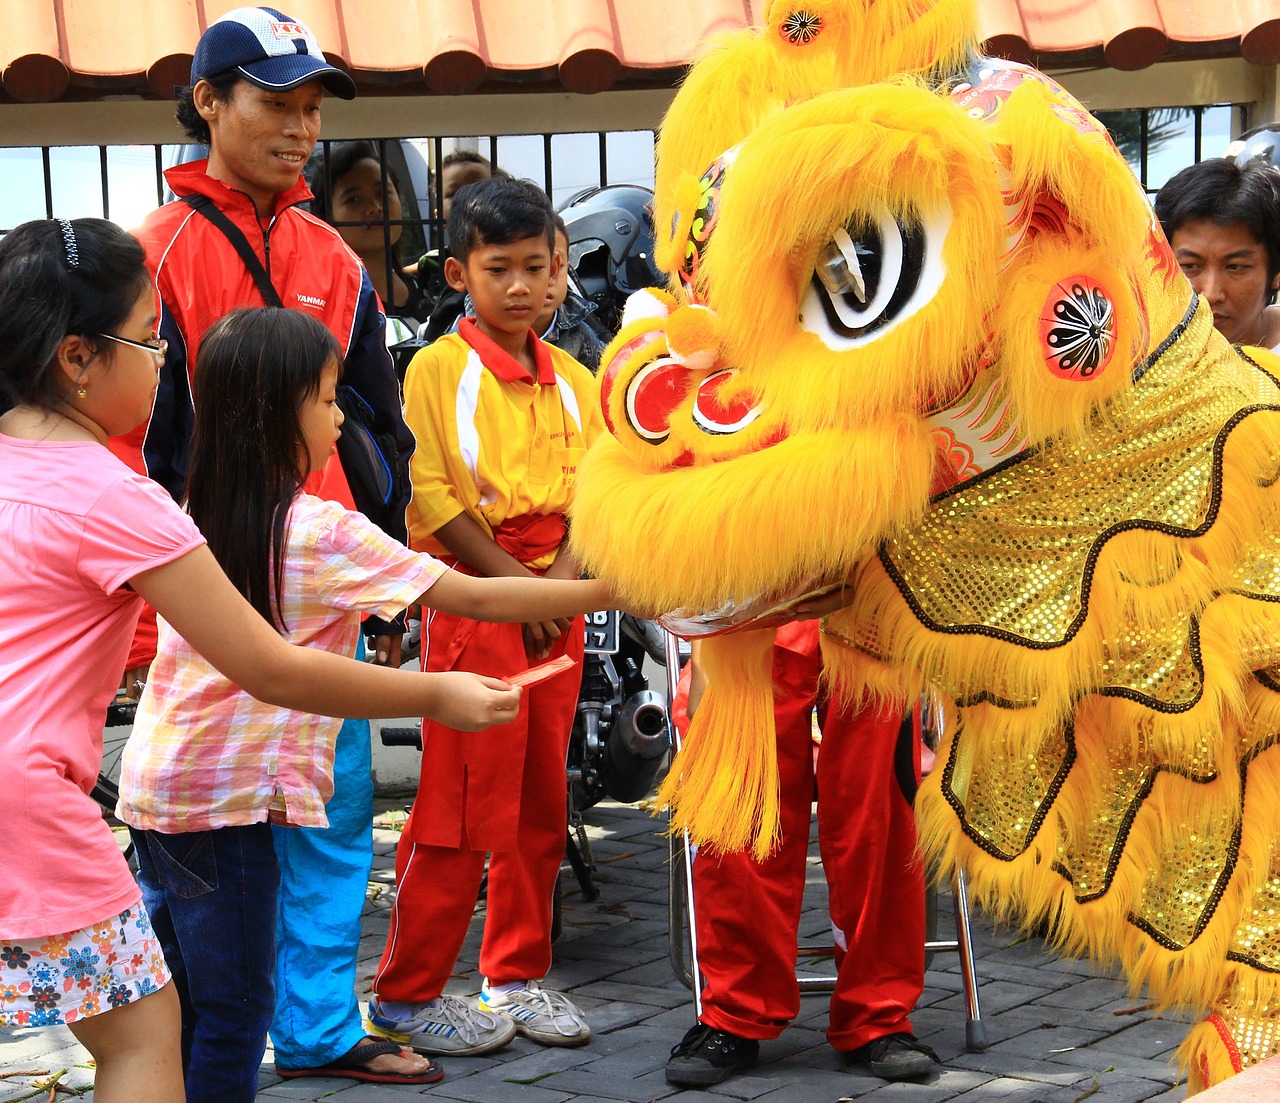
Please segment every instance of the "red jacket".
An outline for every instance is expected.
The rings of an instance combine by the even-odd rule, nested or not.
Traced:
[[[272,216],[260,221],[250,196],[206,174],[207,160],[178,165],[164,174],[175,195],[206,194],[247,237],[286,307],[310,313],[332,331],[345,355],[343,384],[353,387],[374,411],[374,429],[396,437],[403,467],[396,480],[401,499],[393,513],[402,519],[409,495],[408,463],[415,441],[403,419],[398,382],[385,343],[385,314],[363,265],[333,227],[297,207],[313,197],[300,176],[294,187],[277,195]],[[160,334],[170,344],[150,419],[130,433],[110,440],[111,450],[135,470],[156,480],[178,501],[182,498],[193,423],[192,380],[200,340],[211,324],[237,307],[266,305],[250,273],[223,233],[189,205],[175,200],[154,211],[136,232],[160,296]],[[325,472],[322,489],[308,482],[308,489],[350,506],[350,492],[335,458]],[[128,665],[140,665],[154,656],[154,623],[144,618]],[[405,542],[403,521],[387,526],[389,534]]]
[[[206,194],[242,230],[262,262],[285,306],[312,314],[334,334],[346,357],[343,383],[352,386],[375,411],[375,428],[395,434],[406,466],[415,442],[402,417],[398,385],[384,339],[385,316],[363,265],[333,227],[296,206],[313,196],[300,177],[295,187],[278,195],[271,218],[260,221],[250,196],[206,175],[207,161],[195,161],[168,170],[164,177],[177,195]],[[170,345],[151,419],[131,433],[111,440],[112,450],[131,467],[159,481],[177,499],[181,498],[192,424],[191,380],[200,339],[211,324],[236,307],[265,305],[252,277],[221,231],[184,202],[170,202],[152,213],[137,232],[161,300],[161,334]],[[404,530],[390,534],[404,540]]]

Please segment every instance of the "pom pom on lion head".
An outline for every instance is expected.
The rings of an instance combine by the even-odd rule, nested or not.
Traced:
[[[642,294],[602,361],[602,400],[611,434],[592,449],[581,472],[572,533],[579,560],[641,607],[678,610],[685,634],[733,627],[816,588],[838,584],[885,539],[913,525],[935,495],[1046,439],[1072,439],[1126,401],[1135,367],[1184,315],[1190,296],[1133,176],[1102,127],[1056,83],[1029,67],[977,55],[973,0],[770,0],[763,25],[713,39],[678,94],[661,129],[655,201],[656,251],[670,288]],[[770,851],[776,822],[767,630],[717,634],[704,648],[720,673],[664,791],[681,826],[709,845]],[[698,761],[699,742],[737,726],[730,748],[717,736],[717,771]],[[877,693],[903,692],[880,680]]]

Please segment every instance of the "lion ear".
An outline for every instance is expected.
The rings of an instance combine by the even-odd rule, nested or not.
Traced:
[[[995,131],[994,140],[1008,171],[1010,193],[1029,211],[1036,203],[1056,202],[1082,241],[1123,267],[1145,253],[1151,218],[1150,207],[1131,169],[1115,146],[1105,128],[1076,101],[1039,74],[1026,69],[1027,76],[991,121]]]
[[[1152,214],[1134,176],[1102,127],[1070,97],[1048,85],[1036,73],[1017,86],[991,119],[1009,220],[995,327],[1003,384],[1032,439],[1072,436],[1082,433],[1097,410],[1129,389],[1131,365],[1141,360],[1150,338],[1150,324],[1140,290],[1144,277],[1135,266],[1147,264]]]

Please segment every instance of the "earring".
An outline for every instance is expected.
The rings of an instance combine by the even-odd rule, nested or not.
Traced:
[[[87,396],[87,390],[85,386],[81,383],[77,388],[76,393],[78,397],[83,398]]]

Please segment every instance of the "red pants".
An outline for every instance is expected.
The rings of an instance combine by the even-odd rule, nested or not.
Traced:
[[[479,962],[481,973],[495,984],[543,978],[551,967],[552,894],[565,851],[567,827],[566,754],[576,708],[581,667],[525,690],[518,720],[483,733],[446,732],[431,724],[418,796],[396,852],[396,892],[387,944],[372,986],[381,1000],[418,1003],[440,995],[453,972],[471,920],[483,874],[486,852],[490,852],[485,925]],[[526,666],[518,625],[486,625],[450,665],[455,669],[510,675]],[[580,617],[552,650],[581,660],[584,634]],[[469,762],[452,762],[447,755],[450,740],[464,741]],[[416,839],[457,838],[460,831],[460,846],[436,845]],[[458,776],[436,776],[435,763]],[[509,636],[505,653],[498,643]],[[442,753],[432,760],[432,745]]]
[[[816,703],[823,737],[816,765],[820,851],[828,884],[831,921],[838,930],[836,951],[837,985],[831,998],[828,1039],[837,1050],[850,1051],[886,1034],[912,1030],[908,1019],[923,988],[925,926],[924,873],[915,851],[915,829],[910,799],[918,773],[918,743],[911,722],[903,723],[897,709],[846,714],[829,710],[816,693],[820,663],[813,624],[811,641],[798,633],[803,651],[774,647],[775,707],[780,778],[782,840],[779,850],[762,864],[745,852],[716,856],[700,853],[692,864],[699,968],[704,979],[701,1022],[746,1038],[776,1038],[800,1010],[795,964],[815,777],[810,715]]]

